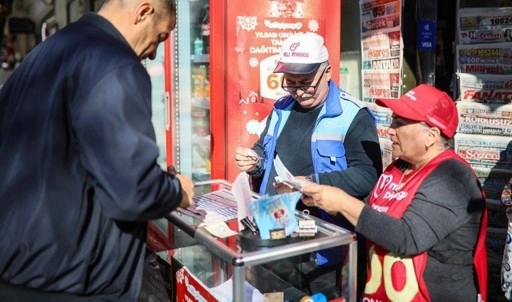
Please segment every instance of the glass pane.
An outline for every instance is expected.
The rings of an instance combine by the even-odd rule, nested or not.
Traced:
[[[178,1],[178,11],[180,15],[175,35],[173,66],[174,95],[175,123],[172,127],[175,134],[174,150],[176,165],[181,173],[191,175],[194,181],[210,179],[210,157],[211,153],[210,146],[211,141],[210,128],[210,97],[209,74],[209,9],[207,0],[198,1]]]
[[[164,72],[164,46],[162,42],[157,49],[157,54],[154,60],[145,60],[145,64],[151,79],[152,85],[152,120],[155,131],[156,139],[159,149],[159,156],[157,162],[166,170],[166,152],[165,148],[166,144],[166,123],[167,119],[166,115],[167,113],[165,105],[166,99]]]

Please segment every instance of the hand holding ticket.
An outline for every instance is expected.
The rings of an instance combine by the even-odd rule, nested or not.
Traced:
[[[279,157],[279,155],[278,154],[274,160],[274,165],[278,178],[276,178],[276,182],[288,182],[286,181],[293,183],[297,182],[295,178],[292,174],[285,166]]]
[[[237,147],[236,151],[235,152],[235,163],[239,170],[243,172],[249,172],[257,168],[257,167],[259,163],[262,158],[253,150],[249,148]]]
[[[277,175],[275,179],[275,187],[279,194],[291,192],[292,190],[285,188],[287,187],[292,188],[298,191],[300,191],[303,186],[307,185],[308,181],[309,181],[307,177],[301,176],[294,177],[290,171],[286,168],[278,156],[277,155],[274,161],[274,166],[276,170]],[[287,185],[285,186],[281,184]]]
[[[304,182],[298,181],[296,180],[294,181],[285,180],[282,182],[290,186],[299,191],[300,191],[303,186],[307,184]]]

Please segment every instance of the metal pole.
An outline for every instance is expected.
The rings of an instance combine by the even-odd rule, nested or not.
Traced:
[[[357,296],[357,245],[357,241],[353,241],[353,242],[349,244],[349,264],[348,262],[349,268],[349,276],[348,285],[350,289],[350,294],[349,301],[352,302],[356,302]]]
[[[233,266],[233,301],[242,302],[246,301],[245,300],[245,267],[243,266]]]

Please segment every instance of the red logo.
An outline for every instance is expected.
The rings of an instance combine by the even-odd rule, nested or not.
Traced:
[[[296,43],[292,43],[290,46],[290,50],[292,51],[294,51],[300,46],[300,42],[294,42]]]
[[[285,216],[285,212],[284,209],[277,209],[273,214],[274,218],[278,219],[283,217]]]

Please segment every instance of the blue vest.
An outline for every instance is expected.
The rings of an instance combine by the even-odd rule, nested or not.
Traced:
[[[370,114],[375,121],[373,116],[364,103],[358,100],[348,93],[341,90],[330,81],[329,88],[329,93],[316,120],[311,139],[311,147],[312,161],[315,174],[343,170],[347,169],[347,164],[344,145],[343,142],[347,132],[354,118],[361,108],[365,108]],[[287,120],[296,101],[291,96],[287,96],[276,102],[270,118],[269,128],[263,139],[265,154],[274,154],[276,146],[277,140]],[[273,158],[265,156],[264,169],[264,173],[261,184],[259,194],[264,196],[273,162]]]

